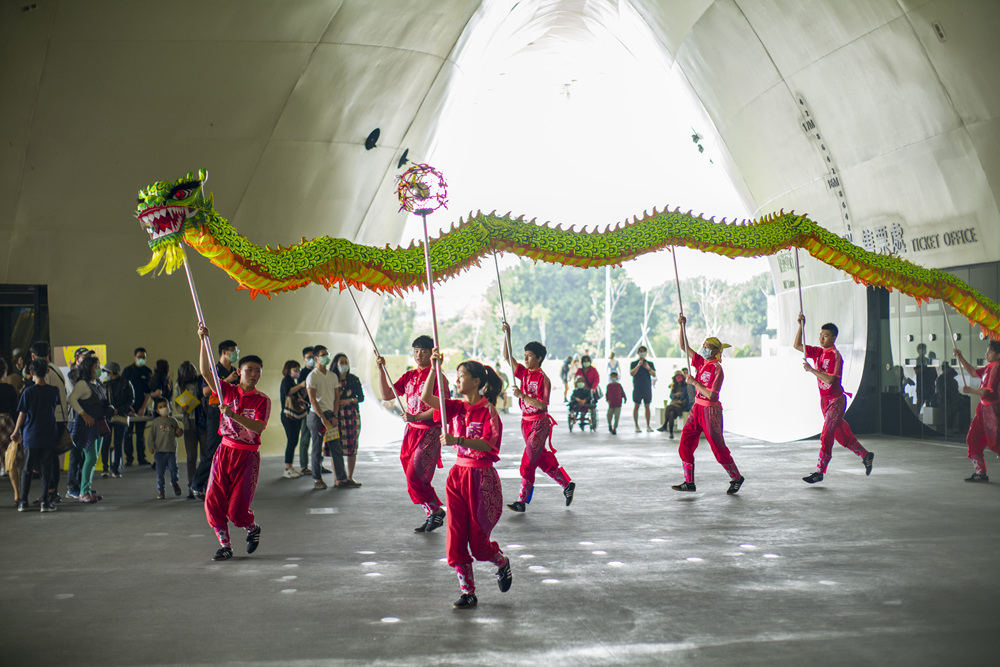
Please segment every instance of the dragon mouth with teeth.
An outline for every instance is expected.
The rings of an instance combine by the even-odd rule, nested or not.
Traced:
[[[151,244],[161,240],[182,233],[184,222],[196,214],[198,210],[184,206],[166,206],[155,206],[147,209],[136,217],[149,236]]]

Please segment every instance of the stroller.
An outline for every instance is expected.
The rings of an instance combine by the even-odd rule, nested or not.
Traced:
[[[570,433],[576,424],[582,432],[588,425],[591,431],[596,431],[597,412],[597,398],[590,389],[575,389],[568,402],[568,424]]]

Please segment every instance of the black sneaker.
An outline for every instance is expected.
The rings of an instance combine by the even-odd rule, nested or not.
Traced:
[[[866,476],[869,476],[871,474],[873,466],[874,452],[869,451],[863,458],[863,463],[865,467],[866,471]]]
[[[973,473],[971,477],[965,478],[964,482],[981,483],[985,483],[989,482],[989,477],[985,474]]]
[[[174,482],[176,483],[172,483],[172,487],[174,492],[176,496],[179,496],[183,493],[179,484],[179,483]]]
[[[31,509],[27,501],[23,500],[17,502],[17,512],[26,512]]]
[[[570,482],[567,486],[563,491],[563,494],[566,499],[566,506],[569,506],[572,502],[576,485],[575,482]]]
[[[259,546],[261,530],[259,524],[254,530],[248,531],[246,539],[247,546],[246,551],[247,554],[252,554],[257,548]]]
[[[414,529],[414,533],[422,533],[426,531],[427,524],[430,519],[430,518],[429,514],[428,516],[424,523],[423,523],[419,526],[415,528]]]
[[[814,472],[807,476],[802,478],[803,481],[810,484],[814,484],[818,482],[823,481],[824,477],[823,473],[818,472]]]
[[[53,512],[57,511],[56,503],[51,502],[42,502],[40,509],[41,512]]]
[[[745,477],[741,476],[737,479],[731,481],[728,489],[726,494],[732,495],[738,493],[738,492],[745,481]]]
[[[221,547],[210,560],[215,561],[221,561],[231,559],[233,556],[233,551],[231,547]]]
[[[695,483],[686,481],[681,484],[674,485],[670,488],[677,491],[685,491],[692,492],[696,491],[696,487]]]
[[[520,501],[516,501],[507,505],[507,507],[513,511],[518,512],[526,512],[526,504]]]
[[[478,602],[477,598],[475,594],[465,594],[463,593],[459,599],[453,603],[453,609],[468,609],[477,606]]]
[[[498,585],[501,592],[507,592],[510,588],[512,584],[512,575],[509,558],[505,558],[505,564],[497,570],[496,575],[498,581]]]
[[[424,532],[431,532],[444,524],[446,513],[444,509],[440,509],[428,516],[424,529]]]

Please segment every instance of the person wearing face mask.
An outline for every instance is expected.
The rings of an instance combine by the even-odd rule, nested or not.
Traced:
[[[298,443],[302,424],[305,420],[309,410],[309,404],[306,392],[305,381],[301,378],[300,365],[296,360],[287,360],[282,369],[282,380],[279,391],[279,399],[282,407],[281,422],[286,434],[285,467],[283,478],[288,479],[296,479],[303,475],[293,466],[295,448]]]
[[[323,434],[337,422],[337,405],[341,384],[339,376],[334,370],[330,370],[331,358],[326,347],[322,345],[316,345],[313,350],[318,363],[306,380],[306,388],[311,408],[306,418],[311,436],[311,467],[315,490],[322,490],[328,488],[323,479]],[[329,442],[331,459],[333,463],[337,486],[346,481],[348,476],[345,468],[341,442],[337,439]]]
[[[612,435],[616,435],[620,416],[621,408],[626,399],[626,395],[624,390],[619,381],[618,373],[613,371],[610,375],[610,380],[607,386],[605,395],[608,406],[607,418],[609,431]]]
[[[204,397],[202,401],[206,406],[206,444],[191,484],[192,492],[196,499],[204,499],[215,454],[222,441],[223,437],[220,431],[221,411],[209,380],[202,370],[203,382],[202,393]],[[218,361],[214,364],[216,374],[220,381],[234,385],[239,383],[239,375],[236,364],[239,359],[239,350],[236,341],[227,339],[218,344]]]
[[[364,402],[365,398],[360,380],[357,376],[349,372],[350,368],[348,357],[343,353],[338,353],[333,359],[330,369],[335,370],[340,382],[340,390],[337,405],[341,445],[343,454],[347,462],[347,479],[337,484],[346,488],[356,488],[362,485],[353,479],[353,472],[355,467],[358,448],[361,423],[359,403]]]
[[[671,440],[674,436],[674,423],[677,418],[690,409],[688,397],[688,386],[681,371],[676,371],[673,377],[673,381],[670,387],[670,402],[665,409],[663,425],[656,430],[663,432],[668,432]]]
[[[109,420],[110,435],[105,436],[101,451],[103,470],[101,477],[121,477],[124,469],[124,444],[129,425],[129,417],[132,413],[132,408],[134,401],[134,391],[131,383],[120,374],[122,370],[119,364],[115,362],[108,362],[103,370],[109,376],[105,383],[105,387],[113,414]]]
[[[187,498],[194,499],[195,497],[191,488],[195,475],[199,458],[199,450],[203,453],[207,445],[206,414],[204,397],[201,391],[203,379],[191,361],[185,360],[178,367],[175,403],[178,407],[181,420],[186,458],[186,465],[188,488],[189,492]],[[184,394],[189,394],[197,399],[197,403],[192,409],[189,404],[181,408],[180,403]]]
[[[150,429],[151,441],[149,449],[154,458],[156,472],[157,494],[156,498],[160,500],[165,499],[165,471],[170,470],[171,484],[175,495],[181,495],[181,488],[179,484],[177,460],[177,437],[183,435],[184,431],[175,419],[170,416],[170,408],[168,400],[162,397],[155,399],[154,409],[157,415],[150,423]]]
[[[67,491],[67,496],[76,498],[82,503],[92,503],[102,498],[92,488],[93,473],[100,447],[100,436],[98,423],[106,418],[106,408],[110,408],[105,392],[99,381],[100,364],[96,357],[85,357],[78,367],[77,381],[67,400],[76,414],[71,430],[74,447],[80,454],[80,468],[74,472],[71,468],[68,484],[77,486]]]
[[[597,400],[601,398],[600,375],[596,368],[593,367],[591,358],[589,354],[586,354],[581,357],[581,366],[577,371],[575,377],[584,379],[587,389],[592,392],[592,401],[591,420],[592,428],[596,428],[597,420],[596,418],[597,414],[596,410]]]
[[[697,397],[683,428],[680,439],[679,450],[684,472],[684,483],[670,487],[678,491],[695,491],[694,470],[694,453],[699,443],[700,436],[704,433],[716,459],[727,472],[731,480],[727,493],[731,495],[739,491],[745,480],[740,473],[724,440],[722,405],[719,399],[724,376],[721,361],[722,351],[731,345],[721,343],[716,337],[706,338],[700,349],[691,353],[691,364],[695,371],[695,375],[685,374],[685,382],[692,384],[697,392]],[[680,344],[682,349],[690,350],[685,331],[686,318],[682,315],[678,319],[680,326]]]
[[[420,400],[426,378],[434,372],[431,363],[432,337],[420,334],[412,343],[412,357],[416,368],[406,371],[391,387],[384,372],[379,373],[382,400],[391,400],[397,396],[402,396],[407,410],[403,415],[405,426],[400,452],[400,459],[406,478],[408,491],[412,502],[422,507],[425,513],[425,521],[414,529],[414,533],[430,533],[444,524],[446,513],[432,483],[435,468],[442,467],[440,438],[441,432],[440,421],[433,421],[434,410]],[[376,364],[384,367],[385,361],[383,357],[376,355]],[[447,381],[442,375],[445,396],[449,394]],[[434,393],[439,396],[435,382]]]
[[[652,395],[652,381],[656,376],[655,365],[646,359],[647,349],[644,345],[637,348],[638,359],[630,364],[630,373],[632,377],[633,391],[632,395],[633,403],[633,416],[637,433],[641,432],[639,421],[639,405],[645,403],[645,419],[647,432],[652,432],[650,425],[650,406]]]
[[[570,394],[569,407],[569,411],[577,413],[580,417],[581,422],[580,427],[583,431],[582,415],[590,412],[595,409],[592,401],[593,395],[584,378],[578,376],[575,379],[575,390]],[[572,426],[577,416],[570,414],[570,426]]]
[[[298,443],[299,451],[299,471],[301,475],[311,475],[310,462],[310,447],[311,437],[307,423],[307,419],[303,418],[300,423],[300,430]],[[302,361],[300,365],[300,374],[298,379],[298,383],[305,387],[305,383],[309,375],[316,366],[316,362],[313,345],[302,348]]]
[[[149,383],[152,376],[152,371],[147,365],[147,353],[144,347],[137,347],[134,351],[134,362],[122,370],[122,375],[131,385],[133,389],[133,395],[132,414],[138,417],[144,416],[149,400]],[[132,466],[135,459],[139,465],[147,465],[145,450],[145,433],[146,421],[132,420],[125,441],[125,466]],[[133,437],[135,449],[133,457]]]

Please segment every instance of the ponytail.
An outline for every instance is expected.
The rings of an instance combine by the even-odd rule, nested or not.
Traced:
[[[458,368],[464,367],[466,371],[470,376],[479,380],[479,387],[480,395],[485,396],[488,401],[494,405],[502,389],[502,381],[494,369],[477,361],[472,360],[468,360],[459,364]]]

